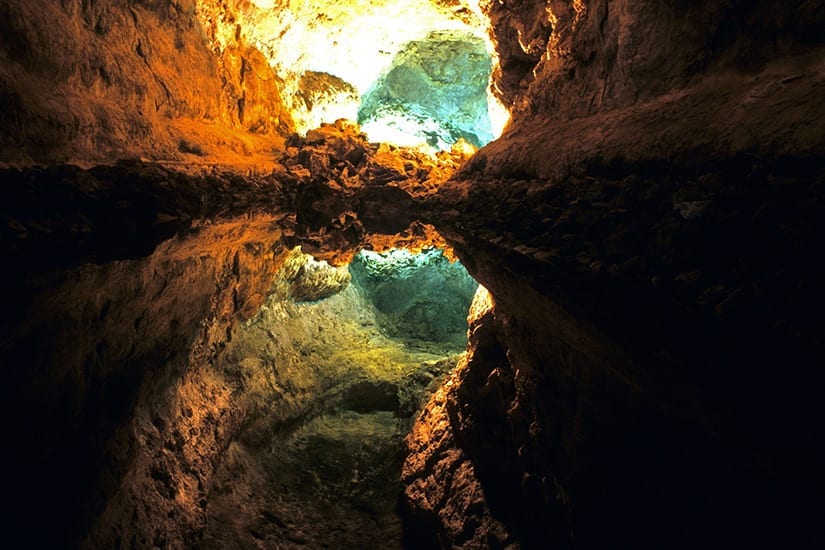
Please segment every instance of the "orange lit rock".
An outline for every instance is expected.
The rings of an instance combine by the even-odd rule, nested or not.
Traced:
[[[479,362],[488,360],[479,347],[489,345],[480,339],[481,333],[489,335],[489,324],[495,316],[487,291],[480,287],[471,307],[468,353],[451,376],[432,397],[423,410],[407,439],[408,455],[402,471],[405,504],[410,524],[408,543],[414,547],[445,546],[451,541],[460,540],[463,547],[505,546],[513,540],[507,528],[493,516],[488,508],[484,489],[476,474],[472,458],[455,441],[460,438],[462,411],[457,394],[469,369],[479,369]],[[487,326],[480,328],[486,320]]]
[[[133,3],[122,0],[111,2],[59,3],[3,1],[0,6],[4,21],[3,42],[4,61],[0,73],[0,94],[4,105],[0,116],[5,140],[0,144],[0,161],[24,164],[35,162],[104,162],[127,157],[200,162],[207,158],[229,163],[251,153],[272,154],[292,127],[291,118],[282,105],[280,83],[260,53],[233,32],[232,45],[219,43],[221,22],[232,15],[221,2],[186,2]]]
[[[402,486],[409,546],[563,548],[823,547],[818,499],[825,491],[820,372],[824,356],[825,131],[822,104],[825,13],[821,2],[610,0],[379,2],[276,2],[269,0],[61,1],[0,0],[0,240],[4,269],[0,330],[2,430],[9,444],[7,532],[35,547],[241,547],[390,545],[400,542],[398,517],[371,532],[370,498],[341,512],[341,523],[324,523],[323,506],[305,512],[315,487],[337,513],[336,491],[361,474],[318,459],[314,475],[331,466],[335,484],[301,483],[304,444],[346,431],[337,421],[315,418],[326,406],[380,409],[351,430],[359,436],[395,426],[399,437],[422,397],[452,363],[429,364],[405,396],[398,357],[420,368],[420,356],[389,347],[365,351],[361,344],[376,336],[367,317],[331,315],[356,309],[358,298],[332,268],[304,281],[277,274],[294,246],[339,265],[362,247],[445,245],[495,297],[493,309],[479,300],[473,308],[470,353],[427,405],[409,439]],[[369,143],[351,123],[306,128],[308,104],[345,98],[347,110],[366,73],[446,12],[450,25],[483,29],[476,3],[490,16],[500,61],[493,85],[515,115],[505,135],[477,152],[461,147],[439,154]],[[388,510],[399,487],[394,483],[372,485]],[[309,64],[318,60],[355,69],[345,76]],[[298,300],[330,293],[328,311]],[[387,6],[401,26],[375,24]],[[342,22],[370,22],[344,37]],[[354,38],[336,51],[337,38]]]

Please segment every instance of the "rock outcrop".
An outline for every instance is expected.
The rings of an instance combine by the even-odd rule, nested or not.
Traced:
[[[249,162],[249,154],[273,155],[292,128],[291,117],[282,104],[280,83],[261,53],[247,43],[234,21],[235,0],[197,1],[193,0],[141,2],[127,0],[107,1],[25,2],[4,0],[0,5],[0,87],[0,161],[16,164],[78,162],[90,164],[137,157],[198,163],[205,159],[227,163]]]
[[[403,530],[408,546],[544,548],[822,547],[818,501],[825,490],[819,367],[823,359],[825,156],[823,7],[820,2],[607,0],[485,2],[501,61],[494,75],[497,93],[514,111],[507,133],[472,156],[457,149],[431,158],[420,151],[368,143],[354,124],[340,121],[297,136],[282,105],[281,84],[238,20],[253,3],[227,1],[0,2],[0,245],[5,271],[0,319],[1,427],[8,443],[6,533],[34,547],[193,547],[398,544]],[[445,246],[484,287],[470,313],[470,349],[461,359],[391,344],[341,265],[362,248],[427,247]],[[404,523],[386,510],[400,488]],[[438,9],[462,17],[463,4],[449,0]],[[272,55],[280,37],[276,32],[259,45]],[[400,441],[412,425],[402,471]],[[376,440],[364,449],[352,443],[367,433]],[[306,459],[306,478],[289,474]],[[363,462],[366,453],[381,457],[383,464]],[[105,164],[81,169],[62,162]],[[394,474],[402,487],[381,483]],[[311,263],[302,252],[332,264]],[[317,492],[312,508],[301,499]]]
[[[683,5],[662,2],[518,2],[489,4],[502,60],[499,88],[514,107],[514,120],[506,135],[481,150],[440,192],[433,221],[477,280],[496,298],[493,313],[478,320],[465,368],[442,397],[435,397],[414,429],[405,471],[411,532],[436,532],[440,545],[547,547],[677,547],[755,545],[814,547],[822,542],[809,502],[825,485],[817,465],[825,451],[811,436],[824,419],[811,385],[824,352],[822,324],[817,319],[825,301],[819,285],[823,202],[823,128],[818,99],[823,85],[822,44],[812,29],[825,15],[816,3],[800,2],[793,17],[778,16],[785,8],[772,2]]]
[[[286,181],[295,192],[290,208],[294,208],[296,216],[296,243],[313,256],[336,263],[348,262],[359,248],[382,250],[395,246],[420,250],[424,247],[445,247],[443,240],[427,221],[421,207],[469,156],[468,150],[460,148],[439,152],[435,157],[418,149],[368,143],[356,124],[339,119],[335,124],[326,124],[308,132],[305,138],[295,135],[291,136],[281,160],[283,167],[275,176],[279,181]]]
[[[437,248],[414,253],[403,250],[379,254],[367,251],[360,252],[350,264],[349,269],[358,285],[367,291],[377,311],[377,319],[382,330],[390,335],[416,341],[452,343],[463,347],[466,343],[467,324],[466,318],[471,299],[478,285],[458,262],[451,261]]]
[[[425,36],[434,32],[469,38],[474,46],[459,43],[454,40],[443,41],[439,59],[450,59],[450,50],[456,50],[453,63],[469,50],[481,50],[486,60],[472,64],[489,74],[489,65],[484,66],[491,50],[486,32],[486,22],[475,1],[463,0],[429,0],[413,3],[402,0],[316,0],[311,3],[277,2],[270,0],[238,2],[237,21],[250,41],[262,50],[285,85],[285,98],[299,133],[304,134],[322,122],[331,123],[340,118],[356,119],[360,101],[378,82],[402,50],[426,47]],[[460,105],[450,109],[444,104],[437,106],[420,95],[407,105],[429,103],[430,110],[460,112]],[[396,136],[406,139],[399,144],[424,143],[423,135],[414,140],[400,132]],[[467,72],[462,72],[462,78],[448,82],[456,88],[462,88],[461,80],[469,80]],[[419,71],[417,76],[428,81],[427,71]],[[484,75],[481,88],[486,88],[488,77]],[[397,90],[396,95],[406,96],[405,91]],[[404,115],[403,111],[395,110],[395,115]],[[372,108],[381,107],[373,102]],[[407,57],[415,65],[416,61]]]
[[[352,319],[344,331],[342,319],[369,308],[354,296],[348,271],[308,258],[293,247],[306,241],[322,256],[341,262],[363,246],[428,245],[440,237],[405,213],[400,221],[387,214],[409,209],[414,197],[401,187],[431,189],[456,168],[459,156],[443,153],[441,162],[418,153],[369,145],[354,128],[341,124],[318,129],[299,147],[290,147],[272,172],[240,174],[207,167],[176,168],[133,161],[86,169],[70,166],[3,170],[2,179],[8,186],[2,210],[0,241],[5,261],[22,267],[8,272],[1,292],[8,313],[2,317],[2,427],[18,448],[9,461],[16,474],[8,490],[18,506],[5,520],[36,546],[133,547],[195,547],[206,541],[217,546],[239,533],[207,522],[210,512],[222,516],[226,506],[245,506],[242,493],[222,493],[216,487],[235,482],[260,488],[264,478],[238,478],[229,462],[252,452],[259,467],[272,446],[286,445],[278,435],[322,414],[353,409],[363,429],[378,429],[382,456],[400,457],[379,473],[400,472],[401,422],[407,427],[431,388],[455,360],[440,361],[457,348],[407,352],[378,333],[374,318]],[[320,184],[337,190],[344,210],[324,209],[301,197]],[[399,541],[400,522],[392,510],[396,490],[381,489],[382,518]],[[272,544],[284,544],[295,530],[310,529],[300,518],[285,529],[264,530]],[[338,222],[345,214],[349,225],[362,228],[356,239],[341,240]],[[254,515],[269,509],[279,493],[273,493],[247,510]],[[368,184],[371,173],[385,175],[384,185]],[[350,515],[328,523],[328,536]],[[355,514],[359,521],[372,522],[373,513]],[[51,517],[49,530],[39,528],[43,516]],[[355,483],[351,498],[364,498]],[[342,193],[338,182],[351,182]],[[414,183],[421,176],[428,186]]]
[[[426,143],[440,150],[449,149],[462,138],[477,148],[491,141],[492,135],[487,104],[487,91],[491,69],[491,61],[483,40],[470,34],[451,32],[433,32],[423,39],[410,42],[396,55],[387,71],[375,82],[364,96],[358,109],[358,122],[363,126],[379,125],[393,128],[410,143]]]
[[[197,373],[219,355],[234,325],[251,316],[263,302],[281,257],[282,245],[272,215],[226,219],[218,224],[200,224],[187,235],[163,242],[150,255],[132,259],[109,259],[103,264],[86,263],[61,270],[21,271],[6,280],[2,291],[7,313],[3,318],[3,364],[2,427],[17,447],[7,463],[15,473],[7,491],[16,504],[3,523],[24,533],[33,546],[73,546],[89,535],[93,520],[106,510],[118,507],[116,495],[127,492],[135,477],[159,500],[146,498],[137,506],[127,501],[119,511],[106,514],[134,514],[133,524],[158,524],[168,545],[192,545],[198,520],[197,507],[216,460],[241,417],[225,408],[231,390],[220,371],[204,378]],[[165,541],[150,539],[150,528],[100,540],[102,545],[149,546]],[[171,473],[163,463],[187,464],[187,474],[178,485],[170,485]],[[176,457],[150,462],[144,452],[149,437],[160,443],[155,452]],[[172,408],[182,424],[169,425],[164,410]],[[177,391],[195,396],[176,406]],[[193,418],[192,401],[197,402],[197,416]]]
[[[529,175],[561,181],[568,175],[584,175],[597,165],[609,170],[633,163],[684,162],[743,154],[804,156],[821,152],[825,144],[818,123],[818,96],[822,87],[821,36],[815,31],[825,15],[817,2],[799,2],[791,12],[784,3],[763,1],[746,4],[735,1],[687,6],[672,2],[577,1],[490,3],[489,12],[496,32],[501,69],[497,82],[503,100],[512,107],[513,120],[507,132],[477,156],[473,168],[505,177]]]

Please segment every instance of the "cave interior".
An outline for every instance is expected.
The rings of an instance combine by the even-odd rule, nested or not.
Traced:
[[[817,1],[535,0],[60,0],[0,0],[0,252],[3,264],[0,358],[7,510],[0,515],[7,540],[29,548],[823,548],[825,409],[820,393],[825,350],[825,4]]]

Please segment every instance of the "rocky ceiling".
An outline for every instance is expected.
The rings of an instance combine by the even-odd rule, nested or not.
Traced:
[[[818,1],[531,0],[460,2],[339,4],[301,2],[153,0],[0,1],[0,249],[5,269],[0,320],[0,399],[8,478],[3,530],[32,547],[179,548],[364,546],[486,548],[822,547],[819,500],[825,492],[820,369],[824,355],[825,118],[821,99],[825,88],[825,7]],[[294,108],[297,90],[331,90],[326,99],[347,102],[377,78],[392,81],[391,59],[414,39],[411,21],[427,31],[491,28],[493,93],[513,114],[502,135],[478,151],[461,147],[435,154],[369,141],[351,121],[295,132],[308,116]],[[360,273],[313,263],[303,253],[344,265],[362,248],[391,248],[444,248],[482,285],[470,308],[466,354],[390,345],[386,321],[430,329],[452,315],[384,311],[354,293]],[[381,65],[357,47],[375,44],[388,25],[362,23],[377,13],[403,17]],[[344,19],[358,27],[349,51],[329,49]]]

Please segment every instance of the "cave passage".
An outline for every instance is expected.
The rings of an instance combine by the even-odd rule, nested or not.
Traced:
[[[291,114],[299,134],[342,118],[359,122],[371,141],[397,145],[430,147],[437,150],[449,149],[461,139],[476,147],[485,145],[500,134],[510,115],[492,92],[490,81],[496,59],[489,33],[489,22],[475,2],[404,2],[400,0],[355,0],[344,4],[328,1],[282,6],[258,0],[244,7],[241,19],[254,44],[268,57],[270,64],[283,80]]]
[[[384,252],[360,251],[347,267],[333,267],[295,249],[276,278],[274,292],[232,340],[229,356],[255,380],[247,390],[266,392],[269,402],[230,445],[219,467],[208,499],[205,547],[220,548],[233,541],[251,545],[307,545],[313,547],[401,547],[402,527],[397,508],[404,439],[420,409],[457,363],[467,344],[467,312],[478,285],[458,262],[450,262],[439,248],[415,253],[403,249]]]
[[[139,549],[357,548],[564,549],[825,548],[821,504],[825,489],[825,413],[821,393],[825,342],[825,175],[825,2],[624,0],[0,0],[0,253],[6,268],[0,290],[0,431],[4,436],[4,536],[24,548]],[[482,287],[447,257],[458,255]]]
[[[413,146],[425,143],[438,150],[450,149],[460,138],[479,148],[494,139],[488,110],[487,89],[492,67],[491,56],[486,50],[483,40],[469,33],[443,31],[430,33],[424,39],[408,42],[393,60],[391,65],[362,97],[358,111],[358,121],[362,129],[371,139],[401,145]]]

